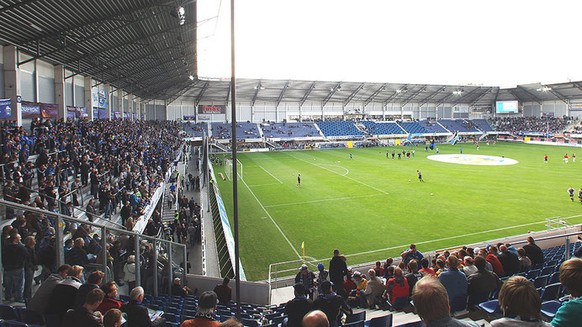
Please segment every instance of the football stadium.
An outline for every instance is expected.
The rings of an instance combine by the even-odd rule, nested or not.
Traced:
[[[546,6],[524,1],[491,5],[448,2],[325,1],[284,3],[275,1],[155,0],[8,0],[0,2],[0,100],[2,197],[0,201],[1,249],[0,326],[155,326],[325,327],[456,326],[578,326],[582,305],[582,157],[582,77],[572,45],[557,55],[558,44],[572,44],[579,5],[563,1]],[[538,22],[562,26],[551,37],[553,46],[537,46],[548,33]],[[538,30],[536,40],[520,32]]]

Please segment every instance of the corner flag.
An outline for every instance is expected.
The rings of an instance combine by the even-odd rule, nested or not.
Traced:
[[[302,255],[304,258],[305,254],[305,249],[304,240],[301,245]]]

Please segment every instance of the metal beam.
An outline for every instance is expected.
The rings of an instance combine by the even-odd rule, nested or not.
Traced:
[[[202,87],[201,91],[200,91],[195,100],[195,109],[201,101],[204,95],[208,89],[210,84],[207,80]]]
[[[252,97],[250,105],[253,107],[255,103],[258,96],[259,90],[263,87],[260,79],[255,87],[255,91]]]
[[[516,88],[521,90],[530,96],[534,99],[534,102],[539,103],[537,104],[542,105],[542,99],[541,99],[527,89],[519,85]]]
[[[451,103],[453,107],[455,105],[456,105],[460,103],[463,103],[463,99],[464,100],[470,96],[471,94],[476,93],[479,89],[480,88],[475,88],[471,90],[462,95],[456,100]]]
[[[453,94],[451,91],[450,93],[441,99],[439,101],[436,105],[437,108],[440,105],[445,103],[448,98],[450,98]]]
[[[20,8],[20,7],[36,2],[40,1],[38,0],[24,0],[4,7],[0,9],[0,14],[2,14],[8,11]]]
[[[306,92],[303,96],[299,103],[299,107],[302,107],[303,105],[306,101],[313,90],[315,88],[316,84],[314,81],[310,86]]]
[[[400,103],[402,107],[404,106],[417,96],[419,94],[424,91],[427,86],[428,85],[422,85],[418,90],[413,93],[407,98],[402,102]]]
[[[520,102],[526,102],[522,99],[515,93],[515,89],[508,89],[508,92],[512,95]]]
[[[364,107],[365,107],[375,99],[381,92],[385,90],[388,85],[387,83],[383,83],[381,87],[376,90],[373,94],[364,101]]]
[[[329,91],[331,92],[326,96],[322,102],[322,107],[324,107],[329,101],[333,95],[341,89],[341,82],[339,82]]]
[[[486,91],[479,95],[475,100],[471,102],[470,106],[474,106],[477,103],[484,97],[488,94],[492,92],[494,88],[490,87],[486,89]]]
[[[569,104],[569,100],[563,95],[556,90],[552,89],[551,88],[550,92],[557,97],[563,102],[566,104]]]
[[[398,96],[400,93],[401,92],[394,91],[394,93],[387,99],[383,102],[383,107],[385,106]]]
[[[365,83],[361,83],[348,97],[344,102],[343,107],[347,106],[359,91],[363,89],[365,85]]]
[[[281,103],[285,93],[289,87],[290,82],[288,81],[287,81],[281,91],[276,101],[276,106],[274,107],[279,107],[280,103]]]
[[[440,87],[437,91],[433,92],[426,97],[420,101],[419,107],[421,107],[423,105],[428,103],[430,99],[431,99],[435,96],[441,92],[445,91],[446,90],[446,86]]]

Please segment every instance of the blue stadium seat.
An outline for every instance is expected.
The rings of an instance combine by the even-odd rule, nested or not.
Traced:
[[[365,320],[358,320],[360,321],[349,322],[349,323],[347,322],[341,326],[345,327],[364,327],[365,322],[363,321]]]
[[[562,304],[561,302],[554,300],[550,300],[552,301],[546,301],[542,303],[540,312],[546,319],[551,320],[555,315],[557,311]]]
[[[543,275],[536,277],[534,281],[534,287],[537,288],[541,287],[545,287],[546,284],[549,277],[549,275]]]
[[[478,306],[480,309],[489,315],[499,315],[502,313],[500,308],[499,305],[499,301],[495,299],[496,300],[492,300],[481,303]]]
[[[547,284],[551,284],[559,282],[559,272],[554,272],[550,277],[547,283]]]
[[[367,327],[391,327],[393,323],[393,318],[392,314],[391,314],[383,316],[377,317],[371,319],[368,324]]]
[[[541,300],[544,301],[554,300],[557,299],[560,294],[561,283],[553,283],[555,284],[550,284],[545,287],[541,295]]]
[[[361,320],[364,321],[366,320],[366,311],[362,311],[355,313],[355,312],[350,315],[348,315],[345,322],[348,323],[359,321]]]
[[[45,321],[42,315],[32,310],[21,307],[15,309],[19,318],[18,320],[25,323],[33,325],[44,325]]]

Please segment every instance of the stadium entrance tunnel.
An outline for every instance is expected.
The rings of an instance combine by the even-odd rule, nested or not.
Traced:
[[[436,161],[449,163],[471,165],[497,166],[512,165],[516,164],[519,162],[516,160],[504,157],[483,155],[463,154],[440,154],[436,155],[431,155],[426,158]]]

